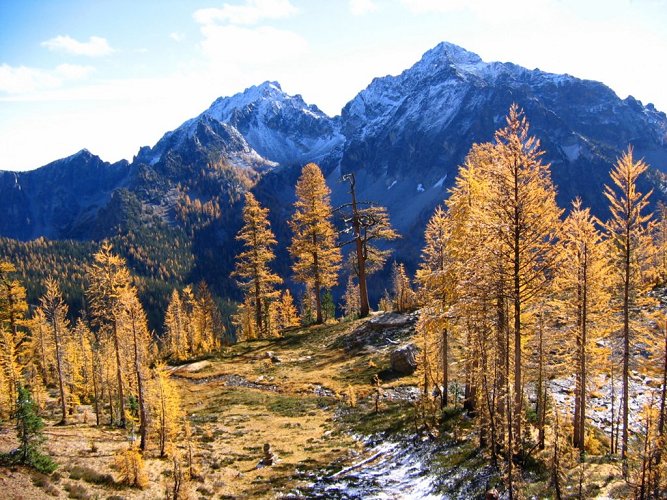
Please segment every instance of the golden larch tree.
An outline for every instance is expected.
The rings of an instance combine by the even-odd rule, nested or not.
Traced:
[[[416,297],[409,277],[403,263],[394,262],[392,268],[392,295],[393,309],[398,312],[402,313],[412,309],[416,306]]]
[[[148,409],[146,381],[148,367],[151,363],[151,349],[152,339],[147,326],[147,319],[134,287],[129,287],[123,299],[126,318],[126,327],[129,331],[131,350],[133,376],[136,381],[136,386],[140,423],[139,431],[140,435],[140,450],[145,450],[147,445],[148,429]]]
[[[180,404],[180,397],[172,381],[171,381],[169,372],[164,364],[158,363],[153,370],[153,375],[150,387],[151,398],[150,396],[151,419],[152,423],[151,428],[157,439],[160,457],[164,457],[168,450],[169,444],[175,439],[182,427],[181,422],[183,416]]]
[[[269,263],[276,258],[273,251],[276,241],[268,219],[268,209],[262,207],[251,193],[246,193],[243,211],[243,220],[244,224],[237,236],[237,240],[242,241],[245,248],[236,258],[236,266],[232,276],[237,278],[238,285],[245,291],[246,297],[244,303],[251,305],[254,315],[254,324],[258,337],[268,337],[272,335],[270,318],[271,314],[270,308],[272,302],[280,295],[275,286],[282,283],[282,279],[270,270]]]
[[[213,296],[206,282],[201,281],[197,286],[195,295],[197,303],[197,308],[196,327],[199,332],[199,340],[200,344],[197,347],[198,352],[208,353],[217,349],[221,346],[224,329],[220,312],[216,304]]]
[[[81,370],[80,377],[82,381],[82,388],[84,396],[92,399],[94,405],[96,417],[96,425],[99,425],[100,413],[100,390],[101,392],[99,353],[98,351],[99,345],[95,336],[83,318],[78,318],[75,324],[72,334],[72,339],[80,346],[81,360]]]
[[[67,346],[70,337],[69,322],[67,318],[68,308],[64,301],[59,287],[56,281],[52,278],[48,278],[45,282],[46,291],[40,300],[40,307],[47,322],[54,348],[56,367],[56,371],[58,382],[62,415],[60,423],[63,425],[67,423],[67,406],[68,402],[65,387],[69,380],[67,367],[68,363],[67,356]]]
[[[315,295],[316,323],[320,325],[323,321],[321,291],[336,286],[341,260],[341,254],[336,242],[336,234],[332,221],[332,211],[330,201],[330,190],[319,167],[312,162],[304,166],[296,185],[295,213],[289,223],[294,235],[289,250],[294,262],[292,267],[296,281],[309,285]]]
[[[560,252],[555,283],[563,318],[566,322],[570,342],[574,341],[573,360],[575,379],[575,391],[573,433],[573,445],[582,450],[584,449],[588,381],[592,356],[595,351],[595,345],[606,332],[604,320],[609,302],[608,286],[608,270],[601,232],[596,228],[602,223],[590,213],[590,209],[582,207],[581,200],[577,198],[573,203],[571,211],[563,224],[560,242]]]
[[[43,384],[48,385],[51,381],[51,375],[53,363],[53,345],[51,336],[49,334],[47,321],[41,308],[37,307],[33,312],[29,325],[31,333],[31,356],[33,365],[42,378]]]
[[[126,420],[123,381],[123,362],[125,355],[123,351],[124,342],[122,325],[124,304],[123,300],[127,295],[131,280],[129,271],[123,258],[114,253],[110,243],[104,242],[98,252],[94,254],[93,263],[88,267],[87,272],[89,285],[86,294],[93,319],[103,331],[108,330],[112,341],[115,361],[115,371],[118,395],[119,425],[126,428]]]
[[[174,360],[182,360],[187,358],[187,340],[184,325],[187,319],[183,317],[183,308],[179,290],[173,289],[171,296],[165,315],[165,324],[164,322],[165,335],[162,343],[163,357],[170,357]]]
[[[448,401],[449,371],[449,349],[451,329],[451,310],[454,302],[455,272],[455,266],[451,252],[450,245],[452,227],[447,213],[442,207],[438,206],[427,224],[425,232],[425,246],[422,252],[422,261],[417,272],[417,280],[420,285],[420,301],[426,305],[422,313],[424,317],[420,324],[424,329],[423,336],[433,335],[438,337],[424,342],[424,360],[431,366],[441,366],[439,379],[442,387],[441,404],[446,407]],[[430,347],[430,353],[425,350]]]
[[[651,259],[654,255],[650,220],[652,215],[643,213],[648,206],[651,192],[643,194],[637,190],[637,180],[647,170],[648,165],[640,160],[634,161],[632,147],[620,157],[611,172],[612,186],[605,185],[605,195],[609,201],[611,216],[606,225],[606,231],[611,244],[611,266],[614,283],[614,297],[617,310],[620,314],[620,332],[622,343],[622,419],[621,430],[622,434],[621,455],[624,477],[628,478],[629,392],[629,375],[632,344],[638,340],[643,328],[640,321],[642,303],[647,299],[647,293],[654,281],[651,269]]]
[[[356,319],[360,313],[360,302],[358,286],[354,281],[353,277],[350,275],[348,278],[347,284],[344,292],[342,305],[344,317],[348,319]]]
[[[503,255],[509,271],[506,276],[506,292],[511,302],[510,309],[512,320],[509,324],[513,340],[514,435],[516,439],[515,443],[520,446],[524,396],[522,346],[525,335],[523,316],[528,306],[547,291],[550,274],[557,254],[554,244],[556,240],[562,211],[556,204],[556,191],[551,179],[550,165],[542,162],[543,153],[538,139],[529,135],[529,125],[521,109],[515,104],[510,108],[506,126],[495,133],[494,160],[489,165],[493,181],[490,183],[491,191],[487,207],[488,222],[493,226],[498,246],[498,251]]]
[[[181,294],[181,300],[183,315],[185,321],[183,326],[186,341],[185,345],[186,349],[186,359],[195,355],[196,346],[199,342],[200,333],[195,320],[197,313],[197,303],[191,286],[185,286]]]
[[[277,303],[276,310],[276,319],[278,324],[278,328],[283,329],[298,326],[300,322],[299,316],[290,291],[287,289],[281,293],[280,299]]]
[[[28,363],[27,356],[29,348],[29,339],[24,327],[25,319],[25,313],[29,309],[25,299],[26,295],[25,287],[13,276],[17,269],[10,262],[0,261],[0,366],[4,386],[1,392],[6,396],[4,411],[9,416],[14,410],[18,393],[18,387],[22,382],[24,371]]]

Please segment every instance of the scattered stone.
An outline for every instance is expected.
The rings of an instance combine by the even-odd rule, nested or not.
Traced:
[[[233,387],[243,387],[268,391],[275,392],[280,392],[280,388],[274,384],[269,384],[250,381],[244,377],[236,374],[224,374],[214,375],[207,377],[196,378],[184,377],[178,373],[174,373],[174,378],[184,378],[194,384],[202,384],[216,382],[223,382],[226,386]],[[272,377],[265,380],[272,381]]]
[[[334,391],[319,384],[315,384],[313,387],[313,391],[317,396],[322,397],[334,397],[337,395]]]
[[[275,455],[272,453],[270,443],[265,443],[263,447],[263,451],[264,455],[258,464],[257,468],[267,467],[273,465],[276,459]]]
[[[276,363],[275,364],[283,362],[282,361],[278,356],[277,357],[273,351],[267,351],[265,354],[266,358],[270,359],[272,363]]]
[[[410,314],[388,313],[376,314],[370,319],[348,333],[338,338],[334,343],[333,347],[341,347],[350,353],[356,353],[363,352],[369,354],[393,347],[414,335],[415,327],[419,314],[415,312]]]
[[[494,488],[491,488],[485,492],[485,500],[495,500],[499,499],[499,495],[498,491]]]
[[[392,370],[402,375],[409,375],[415,372],[417,368],[417,361],[416,356],[419,349],[413,344],[408,344],[397,349],[392,352],[390,360]]]
[[[398,387],[383,388],[381,396],[382,400],[397,401],[414,401],[418,400],[421,395],[421,392],[419,388],[415,386],[396,386]]]

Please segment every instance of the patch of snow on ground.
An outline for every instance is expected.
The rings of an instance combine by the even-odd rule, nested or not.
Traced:
[[[588,388],[587,412],[586,417],[591,423],[607,434],[611,431],[611,386],[609,378],[604,374],[594,379]],[[656,402],[659,397],[659,388],[650,387],[655,384],[649,378],[631,371],[629,387],[629,406],[630,410],[629,419],[629,429],[631,433],[639,431],[642,424],[641,409],[651,401],[652,392]],[[574,390],[575,384],[572,378],[558,379],[550,381],[550,392],[561,408],[565,408],[571,416],[574,411]],[[614,416],[615,420],[619,418],[619,410],[621,405],[622,385],[619,376],[614,381]]]
[[[367,451],[368,457],[357,462],[326,479],[326,484],[320,484],[320,490],[327,498],[365,498],[380,499],[411,498],[434,499],[443,497],[432,494],[435,486],[435,477],[429,473],[428,469],[418,455],[408,452],[400,443],[388,441],[378,444]]]

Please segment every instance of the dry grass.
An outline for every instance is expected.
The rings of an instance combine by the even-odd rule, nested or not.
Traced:
[[[197,476],[189,486],[195,497],[271,497],[291,491],[306,482],[310,471],[326,467],[359,445],[334,423],[334,413],[351,385],[359,398],[371,392],[370,377],[380,369],[368,357],[356,358],[330,346],[336,338],[357,326],[357,322],[320,326],[291,332],[285,338],[247,342],[230,347],[217,358],[174,368],[174,373],[192,429],[192,447]],[[93,426],[94,416],[90,408],[81,406],[71,425],[56,427],[57,415],[47,416],[45,451],[58,462],[57,481],[48,475],[31,481],[31,472],[17,467],[12,470],[0,469],[0,487],[10,485],[9,498],[42,498],[50,495],[61,498],[162,498],[170,484],[171,460],[159,460],[156,449],[150,448],[144,456],[149,485],[144,491],[118,486],[118,472],[113,469],[113,456],[128,445],[126,432],[115,428]],[[16,446],[12,430],[0,431],[0,453],[9,451]],[[259,467],[264,443],[269,443],[277,460],[272,467]],[[220,375],[239,375],[252,383],[251,387],[227,385]],[[274,363],[266,355],[271,350],[282,362]],[[176,445],[184,454],[185,443]]]
[[[194,498],[274,498],[296,490],[312,480],[314,472],[329,468],[332,464],[349,465],[352,456],[362,450],[362,445],[353,439],[350,432],[365,433],[412,428],[406,406],[385,401],[379,414],[372,413],[372,376],[387,369],[387,352],[372,349],[353,355],[333,346],[338,338],[353,331],[361,322],[314,327],[290,332],[285,338],[248,342],[229,347],[217,358],[174,368],[174,374],[192,430],[191,442],[195,477],[186,487]],[[144,456],[149,486],[143,490],[118,486],[118,472],[112,468],[114,454],[128,446],[127,432],[109,427],[94,428],[91,408],[82,408],[70,426],[54,426],[58,416],[48,419],[46,451],[61,465],[52,476],[38,475],[22,468],[0,468],[0,485],[7,498],[125,498],[148,499],[163,498],[171,483],[172,461],[159,459],[154,444]],[[618,479],[617,465],[588,463],[585,467],[588,496],[624,497],[628,487]],[[0,429],[0,454],[16,447],[13,429]],[[271,467],[259,467],[265,443],[269,443],[276,459]],[[413,375],[383,383],[383,388],[418,383]],[[349,391],[354,393],[359,403],[356,408],[349,408]],[[534,489],[541,494],[548,491],[546,484],[533,484]],[[181,457],[187,454],[186,444],[182,441],[177,444]],[[269,350],[282,361],[275,363],[266,355]],[[570,486],[577,482],[575,469],[568,480]]]

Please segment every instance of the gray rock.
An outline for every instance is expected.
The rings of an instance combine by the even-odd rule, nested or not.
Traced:
[[[418,348],[413,344],[408,344],[393,351],[390,358],[392,370],[402,375],[408,375],[414,373],[417,367],[417,363],[416,356],[418,352]]]
[[[280,363],[283,361],[272,351],[267,351],[265,354],[266,358],[270,359],[272,363]]]
[[[384,313],[371,318],[368,323],[370,327],[376,329],[397,328],[410,327],[414,322],[414,318],[410,315],[408,315],[390,312],[391,313]]]

